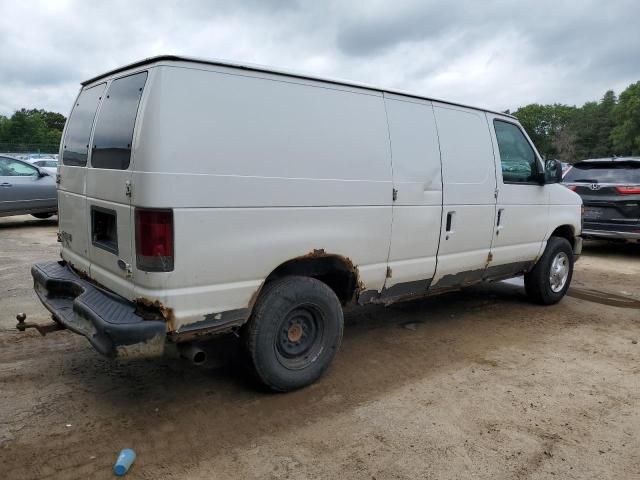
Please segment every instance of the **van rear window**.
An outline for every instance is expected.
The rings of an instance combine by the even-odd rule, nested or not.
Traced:
[[[104,91],[106,84],[105,83],[83,90],[80,94],[72,110],[63,143],[63,150],[62,163],[66,165],[75,166],[85,166],[87,162],[87,158],[90,135],[99,102]]]
[[[110,85],[102,104],[96,125],[94,136],[94,146],[91,158],[91,166],[96,168],[113,169],[119,169],[123,170],[129,167],[134,126],[141,96],[147,77],[147,71],[114,80]]]

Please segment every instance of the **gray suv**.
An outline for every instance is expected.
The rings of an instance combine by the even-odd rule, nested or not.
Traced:
[[[611,239],[640,240],[640,157],[619,157],[613,158],[585,160],[575,164],[568,170],[563,179],[563,183],[581,196],[584,206],[584,224],[582,232],[583,238],[600,238]]]
[[[55,178],[43,170],[26,162],[5,156],[0,156],[0,217],[14,215],[30,214],[37,218],[47,218],[57,213],[57,195]]]

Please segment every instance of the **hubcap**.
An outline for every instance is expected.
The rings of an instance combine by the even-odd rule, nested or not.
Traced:
[[[568,256],[565,252],[559,252],[554,258],[551,264],[549,278],[551,290],[556,293],[560,292],[565,287],[569,274],[570,264]]]
[[[288,338],[289,342],[295,343],[300,341],[303,335],[303,329],[299,323],[294,323],[296,324],[291,325],[288,331]]]
[[[279,327],[275,342],[276,355],[280,363],[288,369],[299,369],[304,368],[314,361],[322,351],[322,343],[324,331],[323,317],[321,311],[313,305],[301,305],[290,311],[283,319]]]

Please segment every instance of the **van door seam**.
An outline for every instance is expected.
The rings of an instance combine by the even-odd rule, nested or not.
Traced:
[[[443,174],[442,153],[440,140],[439,135],[439,131],[437,121],[437,117],[435,114],[435,109],[433,102],[429,102],[431,106],[431,111],[433,116],[436,135],[438,145],[439,157],[439,161],[441,177],[441,207],[439,231],[438,239],[438,243],[435,260],[435,268],[433,274],[432,279],[435,279],[438,272],[438,268],[440,249],[443,230],[444,198],[444,179]]]
[[[390,169],[391,177],[391,181],[393,192],[397,191],[396,189],[393,165],[393,150],[386,101],[386,97],[384,92],[382,92],[382,98],[385,115],[389,146]],[[391,249],[393,238],[393,228],[395,209],[395,200],[393,197],[390,205],[391,209],[391,219],[388,243],[388,249],[386,263],[389,270]],[[387,287],[387,281],[389,277],[385,276],[384,283],[381,292]]]

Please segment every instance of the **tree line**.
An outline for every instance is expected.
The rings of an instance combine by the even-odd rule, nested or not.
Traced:
[[[57,153],[62,133],[66,120],[65,116],[59,113],[47,111],[43,109],[28,109],[22,108],[9,117],[0,115],[0,152],[30,152]]]
[[[640,81],[628,86],[617,98],[613,91],[607,91],[599,101],[587,102],[581,107],[558,104],[546,105],[532,104],[521,107],[512,113],[521,122],[542,156],[547,159],[556,158],[569,163],[584,159],[617,156],[640,155]]]

